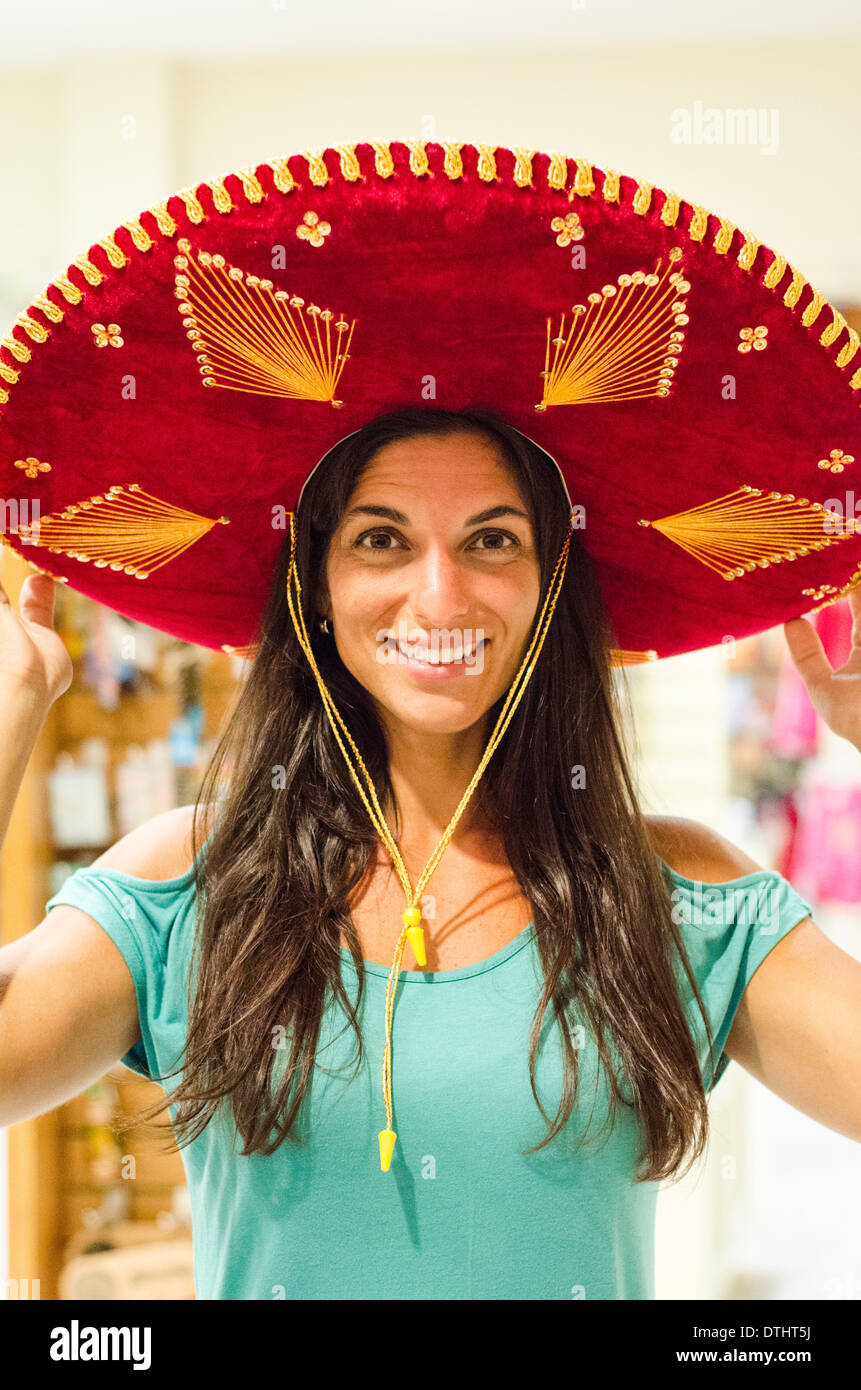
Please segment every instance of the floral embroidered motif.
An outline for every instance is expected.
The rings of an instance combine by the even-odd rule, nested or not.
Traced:
[[[742,341],[738,344],[738,352],[743,353],[748,353],[752,350],[762,351],[766,349],[768,329],[761,325],[754,328],[747,327],[740,330],[740,337]]]
[[[822,599],[827,595],[832,595],[838,592],[835,586],[824,584],[814,588],[806,588],[802,590],[802,595],[813,598],[815,602]]]
[[[37,477],[39,473],[51,471],[51,465],[45,462],[41,462],[33,456],[29,456],[23,460],[15,460],[13,467],[24,470],[25,474],[28,479],[33,479]]]
[[[838,449],[833,449],[830,453],[830,457],[826,459],[820,459],[818,462],[818,469],[827,469],[833,473],[839,473],[843,471],[845,466],[855,461],[853,456]]]
[[[94,323],[91,328],[95,338],[95,345],[101,348],[109,345],[116,348],[122,347],[124,341],[120,334],[120,326],[115,323],[111,323],[106,326],[100,323]]]
[[[551,222],[551,229],[557,232],[556,244],[562,247],[569,245],[573,242],[582,240],[585,234],[578,214],[571,212],[564,217],[556,217]]]
[[[321,221],[315,212],[309,211],[304,215],[303,222],[297,226],[296,233],[299,238],[306,240],[313,246],[320,246],[324,244],[325,237],[332,231],[329,222]]]

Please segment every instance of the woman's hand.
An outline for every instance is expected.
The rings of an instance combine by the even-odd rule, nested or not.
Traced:
[[[0,685],[6,690],[25,690],[48,708],[71,684],[73,673],[72,660],[61,638],[54,628],[54,580],[39,573],[26,576],[20,591],[20,613],[16,613],[6,593],[0,584]]]
[[[813,705],[831,730],[861,750],[861,587],[856,587],[847,595],[853,619],[851,635],[852,646],[848,660],[838,671],[832,668],[816,629],[808,619],[800,618],[784,623],[784,633],[792,660],[806,686]]]

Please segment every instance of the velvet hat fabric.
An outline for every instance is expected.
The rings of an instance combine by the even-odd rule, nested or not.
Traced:
[[[841,598],[861,577],[861,548],[852,517],[833,505],[861,469],[861,358],[858,335],[786,259],[722,217],[641,180],[558,154],[466,144],[376,141],[296,154],[210,180],[174,195],[107,234],[54,280],[0,340],[0,483],[6,507],[5,541],[33,566],[121,613],[193,643],[250,655],[288,522],[307,476],[334,444],[379,414],[407,405],[494,409],[554,457],[567,484],[580,539],[596,563],[622,662],[659,658],[751,634]]]

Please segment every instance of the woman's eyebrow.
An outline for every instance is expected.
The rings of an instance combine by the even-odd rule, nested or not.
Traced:
[[[367,504],[351,508],[345,519],[360,515],[368,515],[390,520],[399,524],[409,525],[409,518],[401,512],[393,508],[372,504]],[[520,509],[507,505],[499,505],[487,509],[466,519],[464,524],[468,526],[477,524],[506,516],[516,516],[530,522],[529,515]]]

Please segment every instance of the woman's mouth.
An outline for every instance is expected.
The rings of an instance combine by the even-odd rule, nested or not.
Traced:
[[[463,674],[470,670],[479,671],[483,668],[484,650],[490,639],[479,638],[464,645],[456,636],[451,642],[433,645],[416,644],[410,647],[398,641],[397,645],[399,661],[405,665],[411,673],[428,677],[441,678]]]

